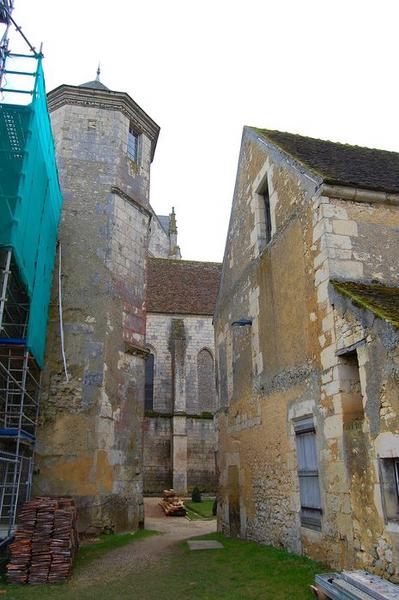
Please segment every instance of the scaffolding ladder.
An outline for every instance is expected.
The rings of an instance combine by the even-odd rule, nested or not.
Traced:
[[[62,199],[56,164],[54,144],[47,104],[41,51],[36,51],[13,18],[14,0],[0,0],[0,544],[11,537],[14,530],[19,507],[31,496],[33,461],[39,408],[40,374],[44,361],[48,313],[56,251],[57,233],[61,213]],[[29,48],[29,53],[12,53],[9,49],[9,35],[11,27],[15,29]]]

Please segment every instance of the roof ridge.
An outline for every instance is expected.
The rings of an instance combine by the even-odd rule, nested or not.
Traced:
[[[148,259],[148,276],[146,297],[147,307],[147,312],[153,312],[173,314],[182,314],[213,315],[221,276],[221,264],[196,261],[185,261],[158,257]]]
[[[90,81],[78,85],[77,87],[86,88],[94,90],[108,91],[112,91],[107,86],[97,79]]]
[[[399,193],[399,152],[348,144],[285,132],[274,130],[267,130],[254,127],[247,127],[246,130],[250,136],[256,137],[259,142],[269,146],[282,155],[301,173],[306,172],[318,180],[313,182],[318,185],[323,182],[327,184],[397,194]]]
[[[354,148],[362,150],[367,150],[386,153],[397,155],[399,155],[399,151],[392,150],[388,150],[383,148],[379,148],[367,146],[363,146],[358,144],[352,144],[348,142],[336,141],[328,139],[315,137],[286,131],[274,130],[260,128],[253,126],[246,126],[250,129],[255,131],[259,133],[265,137],[269,136],[266,134],[277,134],[288,135],[294,137],[320,142],[332,144],[341,146],[345,148]],[[279,145],[274,139],[271,139],[272,143]],[[283,147],[281,148],[288,153]]]
[[[152,256],[147,258],[149,258],[149,260],[156,261],[160,261],[179,264],[179,265],[184,264],[194,264],[209,265],[222,266],[222,262],[208,261],[203,261],[183,259],[178,259],[162,257],[154,257]]]

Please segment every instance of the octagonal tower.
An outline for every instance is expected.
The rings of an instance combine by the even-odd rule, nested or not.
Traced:
[[[142,483],[142,435],[145,346],[145,265],[151,214],[149,207],[150,168],[160,128],[126,93],[111,91],[99,81],[99,72],[96,80],[79,86],[62,85],[48,94],[60,180],[64,201],[60,233],[62,291],[59,286],[58,272],[54,282],[45,371],[42,384],[42,412],[36,463],[36,493],[74,496],[80,510],[80,527],[84,530],[93,525],[121,530],[138,527],[143,520]],[[63,308],[63,328],[66,368],[63,361],[59,312],[60,300]]]

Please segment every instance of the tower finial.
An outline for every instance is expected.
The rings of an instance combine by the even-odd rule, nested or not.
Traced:
[[[100,72],[101,74],[100,61],[98,64],[97,72],[96,81],[100,81]]]
[[[177,230],[176,217],[174,207],[172,207],[172,211],[170,214],[169,230],[169,234],[177,234]]]

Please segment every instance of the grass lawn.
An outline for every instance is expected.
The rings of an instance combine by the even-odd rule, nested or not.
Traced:
[[[32,586],[21,588],[14,586],[3,586],[7,591],[4,597],[11,600],[22,598],[33,600],[45,599],[80,600],[131,600],[136,597],[145,600],[247,600],[253,599],[266,600],[311,600],[312,596],[308,587],[314,580],[314,574],[325,571],[325,567],[308,559],[290,554],[281,550],[235,539],[226,538],[221,534],[210,534],[199,539],[216,539],[224,543],[224,549],[212,550],[190,551],[186,543],[181,543],[173,550],[166,553],[162,561],[147,565],[142,571],[130,573],[115,580],[106,575],[104,583],[93,585],[80,589],[68,589],[68,585],[52,586]],[[80,568],[84,568],[80,562]]]
[[[216,518],[212,513],[212,509],[214,500],[210,499],[207,499],[200,502],[185,501],[184,503],[189,512],[190,513],[196,513],[192,516],[195,518],[195,514],[205,518]],[[192,518],[191,514],[187,515]]]

